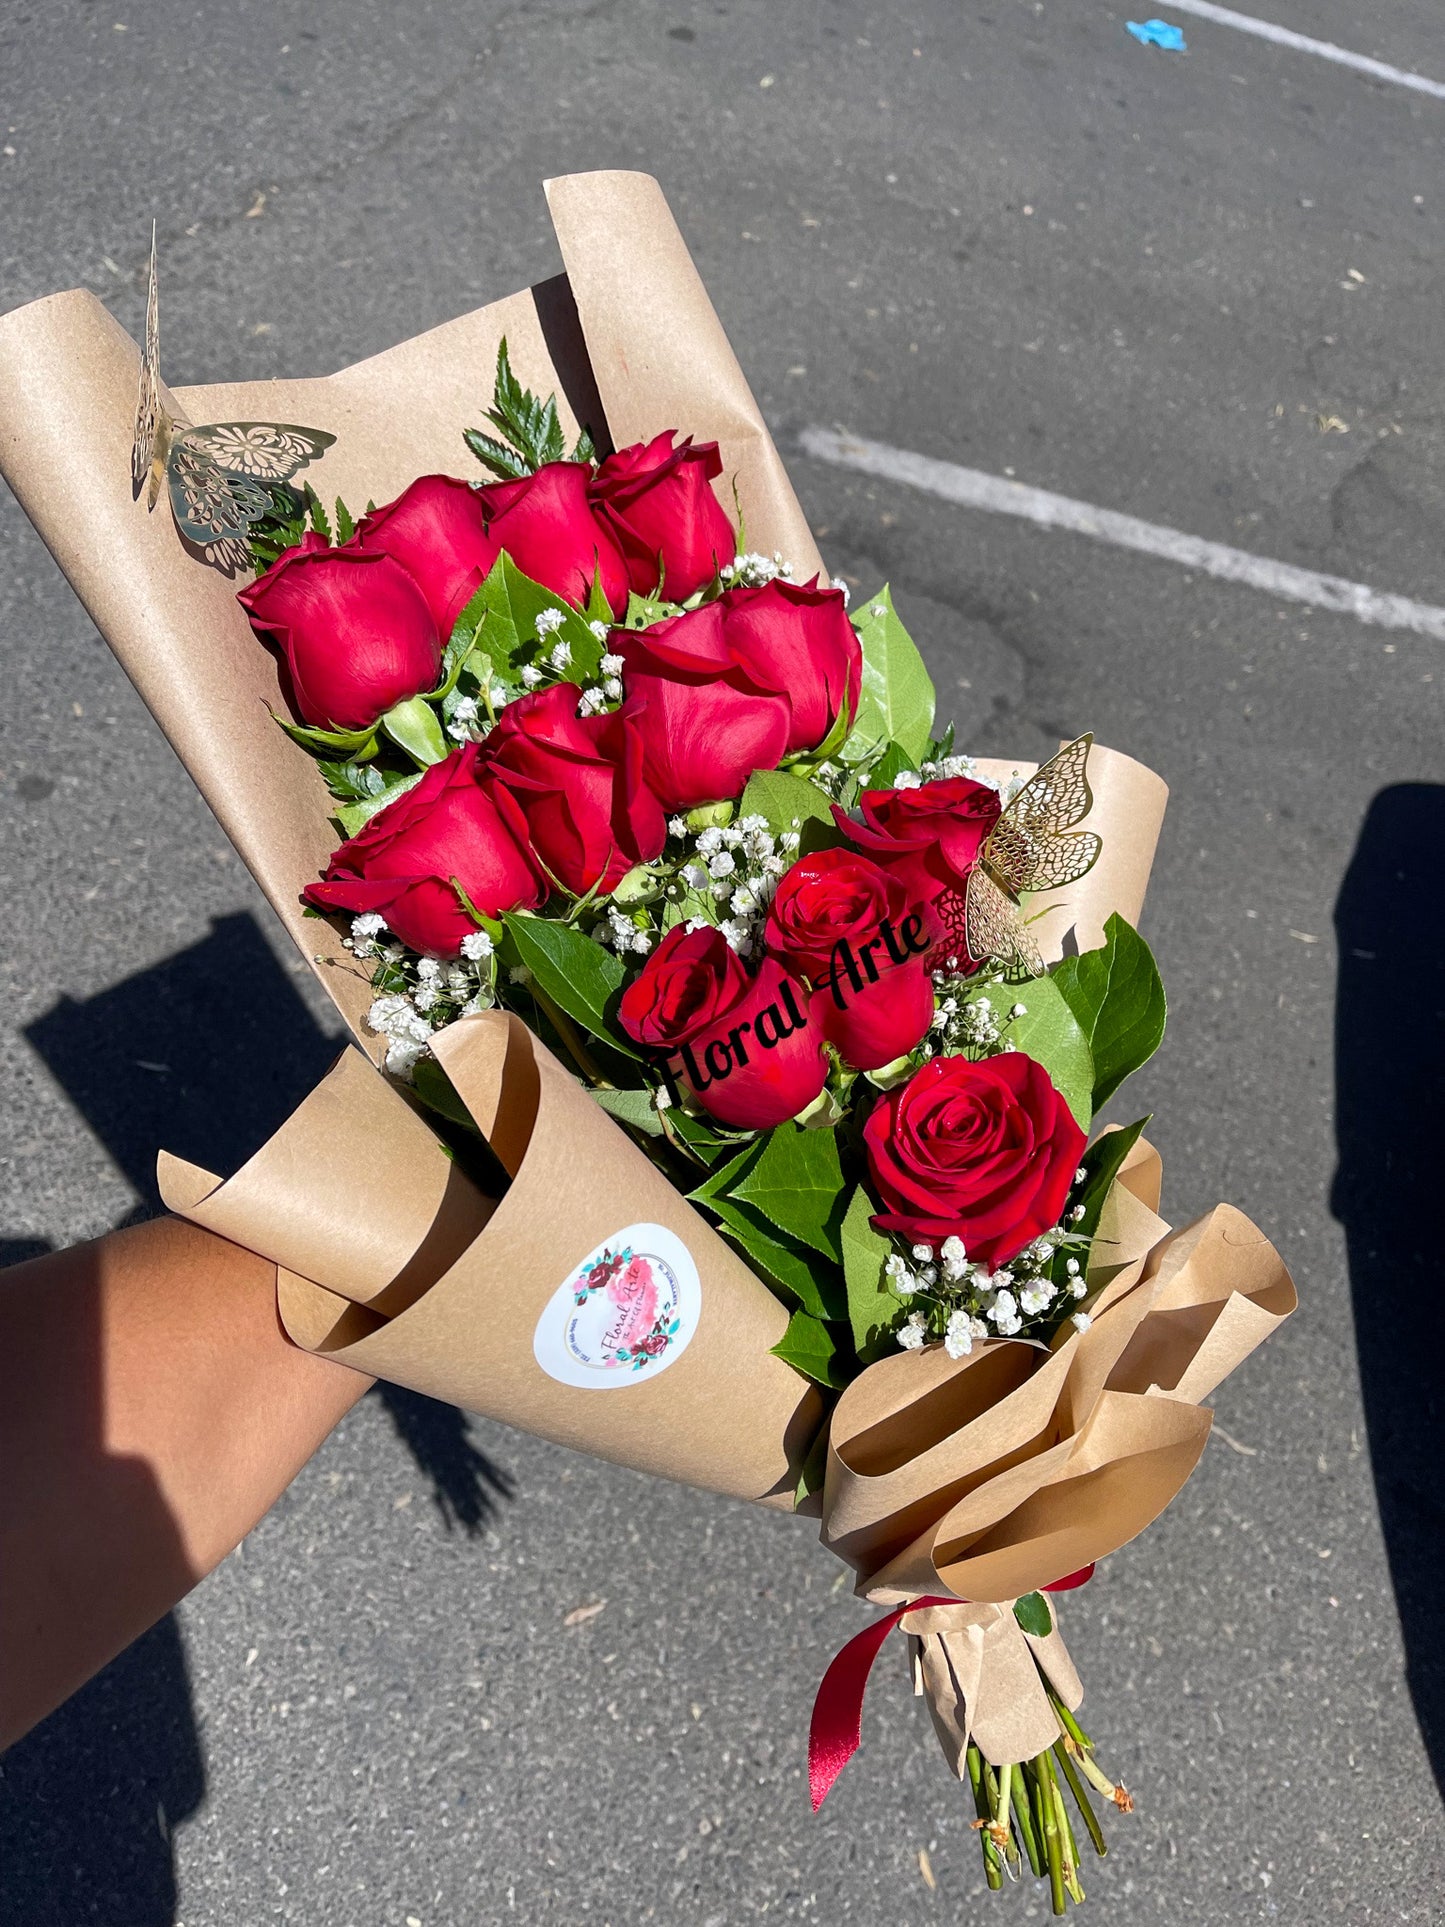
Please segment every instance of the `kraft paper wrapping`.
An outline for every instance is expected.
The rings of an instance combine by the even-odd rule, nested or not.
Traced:
[[[1060,1736],[1041,1674],[1071,1710],[1083,1693],[1056,1626],[1043,1640],[1022,1632],[1010,1603],[1113,1552],[1137,1535],[1177,1496],[1203,1450],[1213,1415],[1198,1403],[1296,1308],[1294,1284],[1271,1244],[1242,1214],[1223,1204],[1179,1234],[1157,1217],[1161,1161],[1143,1140],[1133,1148],[1107,1200],[1087,1275],[1090,1328],[1058,1339],[1051,1353],[1008,1340],[984,1341],[956,1362],[941,1347],[880,1359],[844,1391],[831,1417],[824,1489],[822,1541],[857,1572],[857,1592],[882,1605],[953,1593],[965,1604],[924,1608],[904,1618],[914,1657],[915,1690],[924,1694],[946,1759],[961,1776],[970,1736],[995,1765],[1031,1758]]]
[[[586,421],[604,445],[623,446],[670,428],[721,444],[720,498],[731,513],[733,478],[746,508],[749,545],[786,556],[801,582],[823,566],[774,444],[656,182],[641,173],[606,172],[555,179],[545,189],[565,272],[328,377],[177,388],[174,399],[194,422],[269,418],[332,432],[338,440],[306,474],[323,498],[386,501],[423,472],[473,473],[461,432],[478,421],[503,334],[519,379],[542,395],[555,389],[568,435]],[[0,317],[0,469],[251,871],[370,1056],[382,1048],[361,1022],[373,993],[328,924],[302,919],[299,890],[323,869],[337,840],[329,796],[310,756],[283,736],[265,705],[287,712],[275,658],[254,636],[229,581],[183,549],[164,499],[153,514],[131,497],[130,458],[139,364],[138,347],[90,292],[72,290]]]
[[[784,1307],[519,1020],[496,1011],[461,1021],[437,1037],[436,1052],[463,1101],[512,1176],[499,1204],[480,1197],[395,1089],[352,1049],[282,1128],[229,1182],[163,1155],[159,1180],[167,1208],[277,1263],[281,1316],[291,1338],[308,1350],[603,1458],[740,1498],[791,1505],[799,1470],[823,1417],[818,1391],[770,1352],[788,1324]],[[663,1226],[682,1239],[699,1271],[702,1311],[689,1341],[665,1371],[585,1390],[547,1375],[534,1354],[534,1334],[549,1302],[579,1262],[632,1225]]]

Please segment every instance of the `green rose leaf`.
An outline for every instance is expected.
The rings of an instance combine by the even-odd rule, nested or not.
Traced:
[[[839,1390],[847,1383],[847,1374],[839,1359],[836,1342],[827,1325],[809,1313],[800,1310],[793,1314],[782,1339],[772,1349],[774,1354],[817,1383],[830,1389]]]
[[[1106,944],[1062,961],[1051,974],[1051,979],[1071,1009],[1089,1043],[1094,1065],[1093,1108],[1099,1110],[1129,1075],[1150,1059],[1163,1037],[1167,1010],[1164,988],[1149,947],[1129,924],[1115,913],[1105,923]]]
[[[1052,1629],[1053,1623],[1051,1610],[1046,1598],[1039,1592],[1032,1592],[1015,1601],[1013,1611],[1017,1622],[1025,1633],[1044,1638]]]
[[[1087,1131],[1092,1120],[1096,1069],[1086,1034],[1053,977],[1045,976],[1017,985],[988,985],[970,994],[969,1002],[986,1002],[993,1011],[1001,1031],[1014,1046],[1040,1063],[1069,1107],[1081,1129]],[[1009,1012],[1022,1005],[1026,1015],[1010,1020]]]
[[[605,1089],[591,1088],[591,1094],[601,1108],[619,1121],[651,1136],[663,1136],[663,1125],[654,1100],[654,1093],[648,1089]]]
[[[839,845],[844,839],[833,818],[829,799],[822,790],[804,778],[781,771],[755,772],[746,786],[738,812],[740,816],[761,815],[775,837],[797,828],[800,835],[800,855]]]
[[[846,1318],[846,1299],[841,1272],[818,1253],[775,1229],[763,1215],[733,1197],[718,1195],[711,1198],[709,1207],[718,1218],[724,1232],[790,1307],[796,1306],[823,1320]]]
[[[892,1333],[902,1310],[899,1300],[884,1283],[884,1264],[892,1249],[890,1242],[870,1224],[875,1206],[861,1186],[854,1191],[842,1223],[841,1237],[849,1319],[859,1360],[868,1364],[893,1348]]]
[[[843,1212],[844,1183],[836,1140],[831,1130],[805,1130],[789,1120],[769,1133],[758,1155],[735,1184],[732,1195],[756,1209],[782,1231],[839,1264],[842,1257],[840,1235]]]
[[[506,682],[518,682],[523,667],[549,657],[558,645],[565,644],[570,648],[570,663],[559,673],[561,678],[582,685],[597,683],[604,647],[583,615],[554,592],[524,575],[504,552],[460,618],[464,624],[481,603],[480,614],[473,626],[474,642],[490,656],[494,672]],[[560,623],[549,631],[538,631],[538,618],[549,611],[561,616]]]
[[[540,993],[589,1031],[632,1059],[641,1054],[615,1021],[612,1013],[626,977],[624,967],[617,957],[568,925],[510,912],[502,918],[510,948],[530,972]]]
[[[924,757],[931,739],[935,706],[935,690],[921,656],[894,610],[886,584],[877,594],[860,603],[851,617],[862,646],[863,658],[861,693],[853,725],[840,753],[844,762],[864,762],[882,744],[896,743],[915,763]]]
[[[1075,1224],[1065,1223],[1069,1233],[1092,1240],[1098,1230],[1106,1198],[1125,1159],[1149,1121],[1147,1117],[1119,1129],[1104,1131],[1084,1152],[1081,1163],[1086,1179],[1071,1191],[1069,1209],[1083,1206],[1083,1217]],[[1061,1287],[1065,1286],[1067,1252],[1057,1254],[1050,1267],[1050,1278]],[[1108,1268],[1112,1260],[1108,1250],[1095,1248],[1088,1252],[1088,1269]]]
[[[331,813],[348,838],[355,836],[365,823],[420,782],[425,772],[418,770],[406,776],[396,776],[388,774],[381,788],[353,802],[340,805]]]

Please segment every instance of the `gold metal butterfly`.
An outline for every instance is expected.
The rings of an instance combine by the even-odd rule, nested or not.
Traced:
[[[1093,800],[1087,777],[1087,760],[1093,737],[1087,733],[1064,747],[1025,782],[1004,809],[984,843],[965,887],[961,935],[969,954],[980,962],[997,961],[1009,977],[1038,976],[1045,970],[1042,957],[1019,907],[1025,893],[1057,888],[1078,881],[1094,866],[1103,845],[1097,833],[1072,828],[1087,816]]]
[[[137,499],[145,488],[148,510],[154,510],[163,482],[167,483],[175,521],[184,541],[201,551],[203,559],[230,575],[250,566],[248,530],[273,507],[269,486],[284,483],[334,443],[334,435],[294,425],[263,422],[231,422],[196,427],[166,408],[160,393],[156,240],[153,224],[146,321],[132,456],[132,489]]]

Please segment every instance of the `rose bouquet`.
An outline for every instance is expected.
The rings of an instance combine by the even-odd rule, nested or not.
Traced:
[[[169,653],[110,604],[53,510],[54,466],[12,466],[18,487],[361,1036],[376,1042],[389,1083],[351,1052],[275,1138],[231,1181],[163,1160],[168,1202],[276,1260],[282,1317],[297,1343],[624,1462],[822,1517],[823,1540],[889,1613],[836,1656],[820,1687],[809,1753],[815,1806],[857,1743],[863,1683],[887,1632],[900,1624],[949,1765],[970,1785],[990,1885],[1025,1862],[1049,1883],[1054,1912],[1080,1897],[1079,1840],[1104,1848],[1091,1794],[1127,1807],[1074,1717],[1082,1696],[1051,1602],[1167,1506],[1197,1462],[1210,1422],[1199,1401],[1293,1306],[1288,1277],[1264,1238],[1225,1206],[1177,1236],[1158,1218],[1159,1164],[1136,1124],[1099,1130],[1098,1114],[1161,1040],[1164,992],[1136,921],[1163,802],[1157,777],[1080,736],[1038,770],[972,759],[935,720],[932,683],[884,588],[856,604],[822,574],[779,465],[672,230],[643,189],[601,176],[570,184],[569,314],[554,301],[528,356],[562,391],[542,400],[512,372],[527,314],[494,315],[495,391],[482,428],[467,422],[461,388],[439,409],[488,475],[403,472],[393,500],[352,510],[296,476],[362,441],[354,484],[399,465],[325,384],[303,384],[328,430],[248,420],[192,429],[158,385],[153,287],[132,464],[136,490],[166,484],[184,542],[228,574],[256,569],[237,599],[264,647],[243,635],[210,570],[188,605],[221,642],[220,666],[179,630],[180,587],[144,518],[143,574]],[[593,230],[624,238],[631,220],[638,259],[663,263],[647,300],[582,245]],[[240,689],[266,694],[281,734],[222,749]]]

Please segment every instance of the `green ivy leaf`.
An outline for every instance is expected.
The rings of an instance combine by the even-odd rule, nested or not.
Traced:
[[[1091,1127],[1095,1066],[1088,1042],[1068,1002],[1050,975],[1013,985],[988,985],[968,994],[968,1002],[989,1004],[1008,1040],[1019,1050],[1038,1061],[1065,1100],[1082,1131]],[[1009,1012],[1021,1004],[1027,1014],[1009,1022]]]
[[[1042,1638],[1052,1631],[1053,1621],[1049,1603],[1042,1593],[1036,1591],[1015,1600],[1013,1609],[1016,1620],[1024,1632]]]
[[[774,1354],[817,1383],[829,1389],[841,1390],[848,1381],[847,1373],[838,1356],[836,1341],[825,1323],[801,1309],[793,1313],[782,1339],[772,1349]]]
[[[756,1159],[733,1187],[733,1195],[755,1208],[781,1230],[839,1264],[842,1257],[840,1231],[843,1214],[844,1182],[834,1133],[829,1130],[807,1131],[790,1121],[769,1132]]]
[[[1105,922],[1105,945],[1063,960],[1050,975],[1073,1012],[1090,1045],[1094,1063],[1093,1108],[1098,1111],[1129,1075],[1149,1060],[1162,1039],[1168,1009],[1163,984],[1147,943],[1116,913]]]
[[[863,651],[862,683],[857,713],[841,754],[843,761],[862,762],[874,754],[880,744],[896,743],[916,762],[925,755],[932,733],[936,693],[920,654],[894,610],[887,585],[859,605],[852,617]]]
[[[568,925],[510,912],[502,918],[509,943],[520,963],[530,970],[541,992],[574,1020],[630,1058],[639,1058],[639,1051],[614,1020],[613,1013],[625,979],[624,966],[616,956]]]
[[[901,1312],[900,1300],[885,1287],[883,1266],[893,1247],[870,1223],[875,1206],[861,1186],[854,1190],[840,1228],[849,1320],[859,1360],[868,1364],[892,1348],[892,1333]]]

